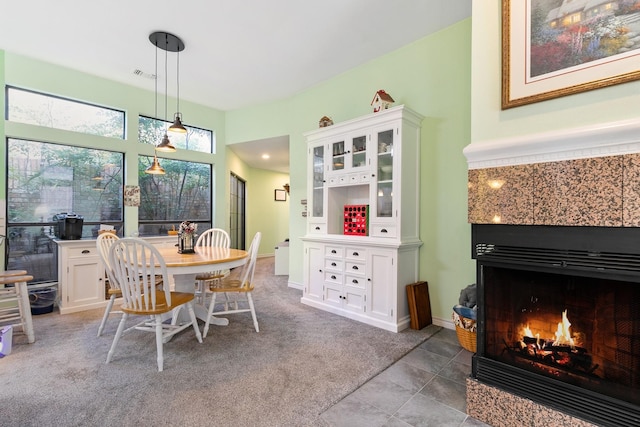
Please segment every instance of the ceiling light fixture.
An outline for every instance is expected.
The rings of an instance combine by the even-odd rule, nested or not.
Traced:
[[[165,32],[154,32],[149,35],[149,40],[155,47],[155,73],[154,77],[155,87],[155,97],[154,101],[155,119],[158,118],[158,49],[165,50],[164,68],[165,92],[165,99],[164,120],[166,123],[167,115],[168,81],[168,52],[178,52],[184,49],[184,43],[175,35]],[[166,152],[175,152],[176,148],[172,144],[167,134],[166,128],[164,134],[159,144],[154,147],[154,159],[152,164],[144,172],[148,174],[166,174],[159,162],[157,156],[157,151]]]
[[[150,41],[158,48],[165,50],[165,73],[167,67],[167,52],[177,52],[176,69],[177,95],[177,106],[173,124],[168,129],[169,132],[182,133],[186,133],[187,131],[182,124],[182,115],[180,111],[179,76],[179,54],[185,47],[184,42],[178,37],[173,34],[166,32],[154,32],[149,37]],[[165,74],[165,106],[167,94],[166,87],[167,75]],[[165,112],[165,120],[166,118],[166,110]]]
[[[156,46],[156,106],[157,109],[157,80],[158,76],[157,69],[158,62],[157,57],[158,48],[163,49],[165,52],[164,66],[165,94],[165,100],[164,119],[166,122],[167,116],[168,82],[168,51],[175,51],[184,49],[184,45],[180,39],[174,35],[166,32],[154,32],[149,36],[149,40]],[[176,148],[171,144],[166,131],[160,143],[157,145],[156,150],[164,152],[175,152]]]
[[[176,81],[177,92],[176,101],[177,106],[176,108],[176,112],[174,115],[174,120],[173,124],[168,128],[169,132],[183,134],[187,133],[187,129],[183,126],[182,121],[182,115],[180,111],[180,88],[179,90],[180,82],[179,78],[180,64],[180,51],[184,49],[184,45],[182,42],[182,49],[179,45],[177,50]]]
[[[165,174],[165,171],[159,163],[157,156],[157,155],[154,154],[154,158],[153,162],[151,166],[145,170],[145,173],[149,174],[160,175]]]

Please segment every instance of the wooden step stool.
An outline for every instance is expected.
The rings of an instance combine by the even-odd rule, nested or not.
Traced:
[[[27,275],[25,270],[10,270],[0,272],[0,285],[4,285],[0,288],[0,324],[6,325],[9,324],[15,327],[20,326],[27,337],[29,343],[35,342],[35,339],[28,293],[27,282],[33,280],[33,276]]]

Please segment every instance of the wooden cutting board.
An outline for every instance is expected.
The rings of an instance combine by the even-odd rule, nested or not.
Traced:
[[[418,282],[406,286],[410,317],[410,328],[413,329],[419,330],[432,323],[432,319],[427,282]]]

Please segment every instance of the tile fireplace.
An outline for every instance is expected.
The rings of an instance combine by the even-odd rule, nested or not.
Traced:
[[[635,119],[524,136],[472,143],[463,150],[469,165],[469,188],[468,220],[472,228],[472,258],[476,259],[479,309],[477,352],[473,359],[473,373],[467,384],[467,410],[470,415],[496,426],[526,425],[617,426],[640,426],[640,120]]]
[[[628,426],[640,424],[640,229],[632,228],[483,225],[472,225],[473,257],[477,260],[479,317],[478,326],[478,349],[473,361],[473,377],[479,381],[602,426]]]

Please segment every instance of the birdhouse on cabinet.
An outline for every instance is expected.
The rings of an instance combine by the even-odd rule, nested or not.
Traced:
[[[392,97],[387,93],[383,90],[378,90],[375,95],[371,103],[374,113],[383,110],[387,109],[391,106],[394,101]]]

